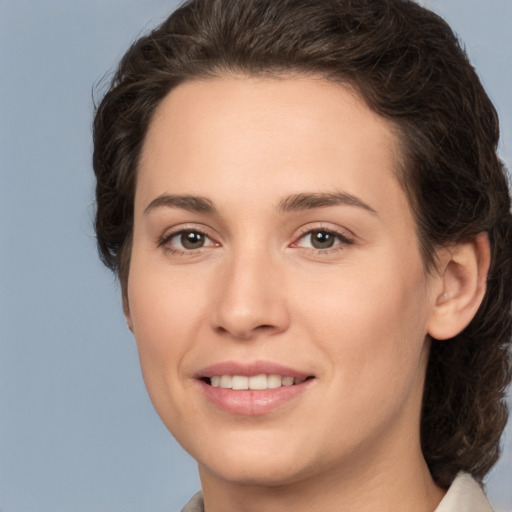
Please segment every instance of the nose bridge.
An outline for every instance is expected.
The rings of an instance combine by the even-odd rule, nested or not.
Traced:
[[[262,331],[273,332],[279,332],[285,329],[288,323],[288,314],[283,285],[283,276],[276,258],[268,249],[257,244],[252,243],[245,246],[233,249],[224,264],[223,272],[219,275],[219,293],[214,315],[214,327],[218,330],[229,333],[236,338],[247,339]]]

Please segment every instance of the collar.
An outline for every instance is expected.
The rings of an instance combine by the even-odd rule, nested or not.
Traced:
[[[468,473],[459,473],[448,490],[446,494],[434,512],[494,512],[486,497],[481,486]],[[202,493],[198,491],[182,510],[181,512],[204,512],[204,505]]]
[[[434,512],[456,512],[460,511],[469,512],[494,512],[488,501],[480,484],[476,482],[470,474],[461,472],[457,476],[448,490],[446,494]]]

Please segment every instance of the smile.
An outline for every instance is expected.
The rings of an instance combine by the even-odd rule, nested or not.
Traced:
[[[306,378],[300,378],[289,376],[283,376],[276,374],[272,374],[268,375],[264,374],[252,376],[238,375],[223,375],[211,376],[209,384],[214,387],[219,387],[224,389],[243,390],[256,390],[277,389],[283,386],[291,386],[300,384],[306,380]]]
[[[230,415],[255,416],[262,416],[293,405],[305,394],[309,395],[308,390],[314,388],[317,380],[316,376],[293,368],[270,362],[256,361],[249,363],[242,363],[231,361],[227,361],[204,368],[195,375],[195,379],[203,396],[212,407]]]

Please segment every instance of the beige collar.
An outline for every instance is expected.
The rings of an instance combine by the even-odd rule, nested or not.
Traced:
[[[460,473],[453,482],[445,496],[434,512],[494,512],[488,501],[480,485],[467,473]],[[204,512],[204,507],[202,493],[198,492],[186,505],[181,512]]]
[[[434,512],[492,512],[493,510],[488,501],[480,485],[468,473],[459,473],[448,490],[447,493]]]

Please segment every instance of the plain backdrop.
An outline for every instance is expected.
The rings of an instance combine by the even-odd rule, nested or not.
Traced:
[[[199,487],[195,465],[162,426],[147,397],[140,373],[135,345],[122,317],[118,288],[114,279],[98,262],[92,225],[94,208],[91,163],[91,121],[93,113],[92,90],[101,91],[100,79],[110,71],[132,41],[164,19],[178,3],[167,0],[0,0],[0,509],[4,512],[176,512]],[[426,0],[422,2],[442,14],[461,36],[501,117],[503,138],[500,152],[510,168],[512,161],[512,102],[510,92],[512,80],[512,1],[506,0]],[[488,491],[498,511],[512,511],[512,430],[509,423],[502,460],[488,478]]]

